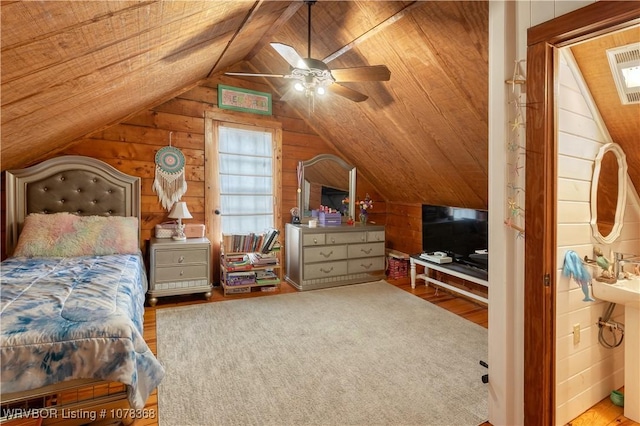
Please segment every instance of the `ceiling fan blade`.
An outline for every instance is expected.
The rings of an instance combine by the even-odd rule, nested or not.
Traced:
[[[390,80],[390,70],[384,65],[378,65],[374,66],[370,66],[336,69],[331,69],[331,73],[336,82],[349,82],[372,81],[386,81]]]
[[[257,73],[237,72],[225,72],[225,75],[241,76],[260,77],[278,77],[282,78],[286,76],[282,74],[267,74]]]
[[[365,101],[369,97],[357,91],[336,83],[335,83],[327,87],[328,90],[333,93],[351,100],[355,102],[360,102]]]
[[[305,70],[309,69],[302,57],[300,56],[294,48],[288,45],[274,42],[270,45],[294,68],[305,69]]]

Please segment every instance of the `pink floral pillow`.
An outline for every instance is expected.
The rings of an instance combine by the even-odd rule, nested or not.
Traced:
[[[138,219],[134,217],[104,216],[79,216],[68,213],[57,213],[55,214],[31,214],[25,218],[23,229],[13,256],[42,257],[70,257],[96,255],[125,254],[130,254],[139,252],[138,229]]]

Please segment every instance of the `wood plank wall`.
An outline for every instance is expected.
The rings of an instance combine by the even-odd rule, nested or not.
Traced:
[[[122,172],[142,177],[142,225],[141,246],[152,236],[155,225],[167,220],[167,213],[160,204],[152,188],[155,172],[154,158],[157,150],[169,144],[170,132],[172,145],[180,149],[185,155],[188,190],[183,199],[188,204],[194,223],[204,223],[205,208],[204,199],[204,173],[205,169],[204,148],[204,113],[208,110],[220,111],[217,107],[217,83],[266,92],[271,92],[268,86],[243,80],[222,77],[216,80],[208,81],[158,106],[140,113],[132,118],[75,142],[65,149],[50,156],[69,155],[83,155],[97,158],[115,167]],[[273,118],[281,122],[283,126],[282,186],[280,196],[283,215],[280,229],[284,229],[284,223],[290,220],[289,210],[297,204],[297,179],[296,168],[299,161],[309,159],[318,154],[329,153],[340,156],[332,142],[319,137],[299,114],[285,103],[273,100]],[[379,193],[361,173],[357,173],[357,199],[363,199],[368,192],[375,203],[370,213],[370,222],[380,224],[387,224],[388,208],[393,219],[387,231],[387,246],[409,253],[421,251],[420,205],[412,206],[388,204]],[[6,257],[4,236],[5,224],[2,222],[2,259]],[[2,190],[2,212],[4,215],[4,184]],[[393,193],[393,188],[387,188],[388,192]]]
[[[387,209],[386,228],[387,248],[394,249],[409,254],[414,254],[422,252],[422,204],[387,203]]]

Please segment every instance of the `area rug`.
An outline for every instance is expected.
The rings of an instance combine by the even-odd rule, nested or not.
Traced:
[[[487,386],[480,378],[488,371],[478,363],[487,359],[487,330],[473,323],[383,281],[342,287],[157,310],[157,334],[158,358],[166,369],[166,375],[158,390],[159,425],[470,425],[478,425],[488,418]]]

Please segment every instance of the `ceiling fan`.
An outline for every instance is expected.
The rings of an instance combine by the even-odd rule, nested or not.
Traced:
[[[302,58],[292,46],[275,42],[269,43],[287,62],[290,66],[289,74],[271,74],[236,72],[225,72],[226,75],[258,77],[270,77],[290,79],[295,80],[294,90],[304,93],[311,101],[315,95],[322,95],[328,91],[356,102],[361,102],[367,100],[368,96],[341,84],[347,82],[380,81],[388,81],[390,77],[390,70],[384,65],[368,66],[337,69],[329,69],[325,62],[311,57],[311,7],[317,0],[303,0],[308,6],[308,49],[307,58]],[[287,99],[292,92],[291,90],[284,95],[282,99]]]

